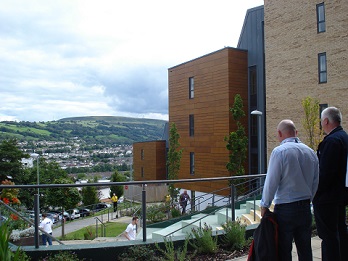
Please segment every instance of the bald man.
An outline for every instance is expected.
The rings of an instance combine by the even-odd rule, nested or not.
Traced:
[[[310,207],[310,203],[316,192],[319,181],[319,166],[318,159],[314,151],[299,140],[297,136],[297,131],[294,123],[290,120],[282,120],[277,127],[277,137],[280,143],[272,152],[269,163],[261,201],[261,215],[263,216],[274,200],[274,213],[277,219],[279,232],[279,256],[280,260],[292,261],[292,242],[295,241],[299,259],[301,261],[313,259],[311,245],[311,232],[312,216]]]

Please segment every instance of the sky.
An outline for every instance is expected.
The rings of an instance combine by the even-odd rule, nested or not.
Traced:
[[[178,0],[174,1],[160,0],[33,0],[2,0],[0,4],[0,121],[53,121],[68,117],[89,116],[119,116],[168,120],[168,68],[172,67],[228,46],[236,48],[247,9],[263,5],[264,0]]]

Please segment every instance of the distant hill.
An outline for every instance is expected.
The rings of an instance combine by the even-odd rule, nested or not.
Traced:
[[[166,121],[162,120],[149,119],[112,116],[88,116],[84,117],[80,117],[64,118],[57,121],[39,122],[30,122],[26,121],[18,122],[6,121],[0,122],[0,140],[11,138],[15,138],[20,141],[36,141],[40,140],[61,141],[67,139],[69,140],[77,137],[88,143],[104,144],[108,143],[115,144],[131,144],[135,142],[158,140],[162,138]]]

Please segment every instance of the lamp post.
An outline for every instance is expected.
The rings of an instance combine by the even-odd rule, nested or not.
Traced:
[[[261,139],[261,122],[262,112],[257,110],[255,110],[251,112],[251,115],[254,115],[258,117],[258,171],[260,175],[261,173],[262,156]]]
[[[37,165],[37,185],[41,184],[40,183],[39,178],[39,154],[35,153],[30,154],[31,157],[35,159],[36,159]],[[37,193],[39,196],[39,188],[37,188]]]
[[[35,221],[34,219],[35,227],[35,237],[34,235],[35,243],[35,248],[39,248],[39,212],[40,208],[39,204],[39,186],[37,189],[37,193],[38,194],[34,195],[34,205]],[[39,185],[39,154],[35,153],[33,153],[29,155],[36,160],[37,162],[37,185]]]

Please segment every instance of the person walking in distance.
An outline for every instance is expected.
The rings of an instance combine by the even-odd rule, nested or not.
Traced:
[[[336,107],[329,107],[321,112],[321,126],[326,135],[318,147],[317,154],[319,161],[319,183],[318,190],[313,201],[314,213],[318,235],[322,240],[322,261],[348,261],[348,235],[346,221],[346,207],[348,203],[348,190],[346,182],[348,143],[348,136],[341,126],[342,118],[341,112]]]
[[[52,220],[48,218],[46,213],[43,213],[42,216],[43,220],[41,221],[39,226],[42,230],[51,235],[52,235],[52,228],[53,224]],[[42,233],[42,243],[44,246],[48,246],[46,244],[52,245],[52,238],[48,236],[44,233]]]
[[[180,195],[179,199],[180,203],[179,201],[181,208],[182,206],[182,214],[185,214],[186,213],[186,209],[187,205],[189,200],[190,202],[190,197],[187,193],[187,190],[183,190],[185,191]]]
[[[117,212],[118,198],[116,194],[114,192],[113,195],[111,199],[113,203],[113,206],[114,212]]]
[[[301,142],[297,136],[297,131],[293,121],[285,119],[281,121],[277,127],[277,135],[280,145],[273,149],[270,157],[268,169],[262,195],[261,204],[261,215],[264,216],[274,200],[274,212],[278,224],[279,238],[278,242],[279,246],[279,260],[284,261],[292,261],[292,242],[295,242],[300,261],[310,261],[313,259],[311,246],[312,218],[310,203],[316,192],[319,180],[319,168],[317,156],[313,150]]]
[[[135,240],[136,238],[136,231],[138,219],[138,217],[133,217],[131,222],[127,227],[124,233],[125,237],[129,240]]]

